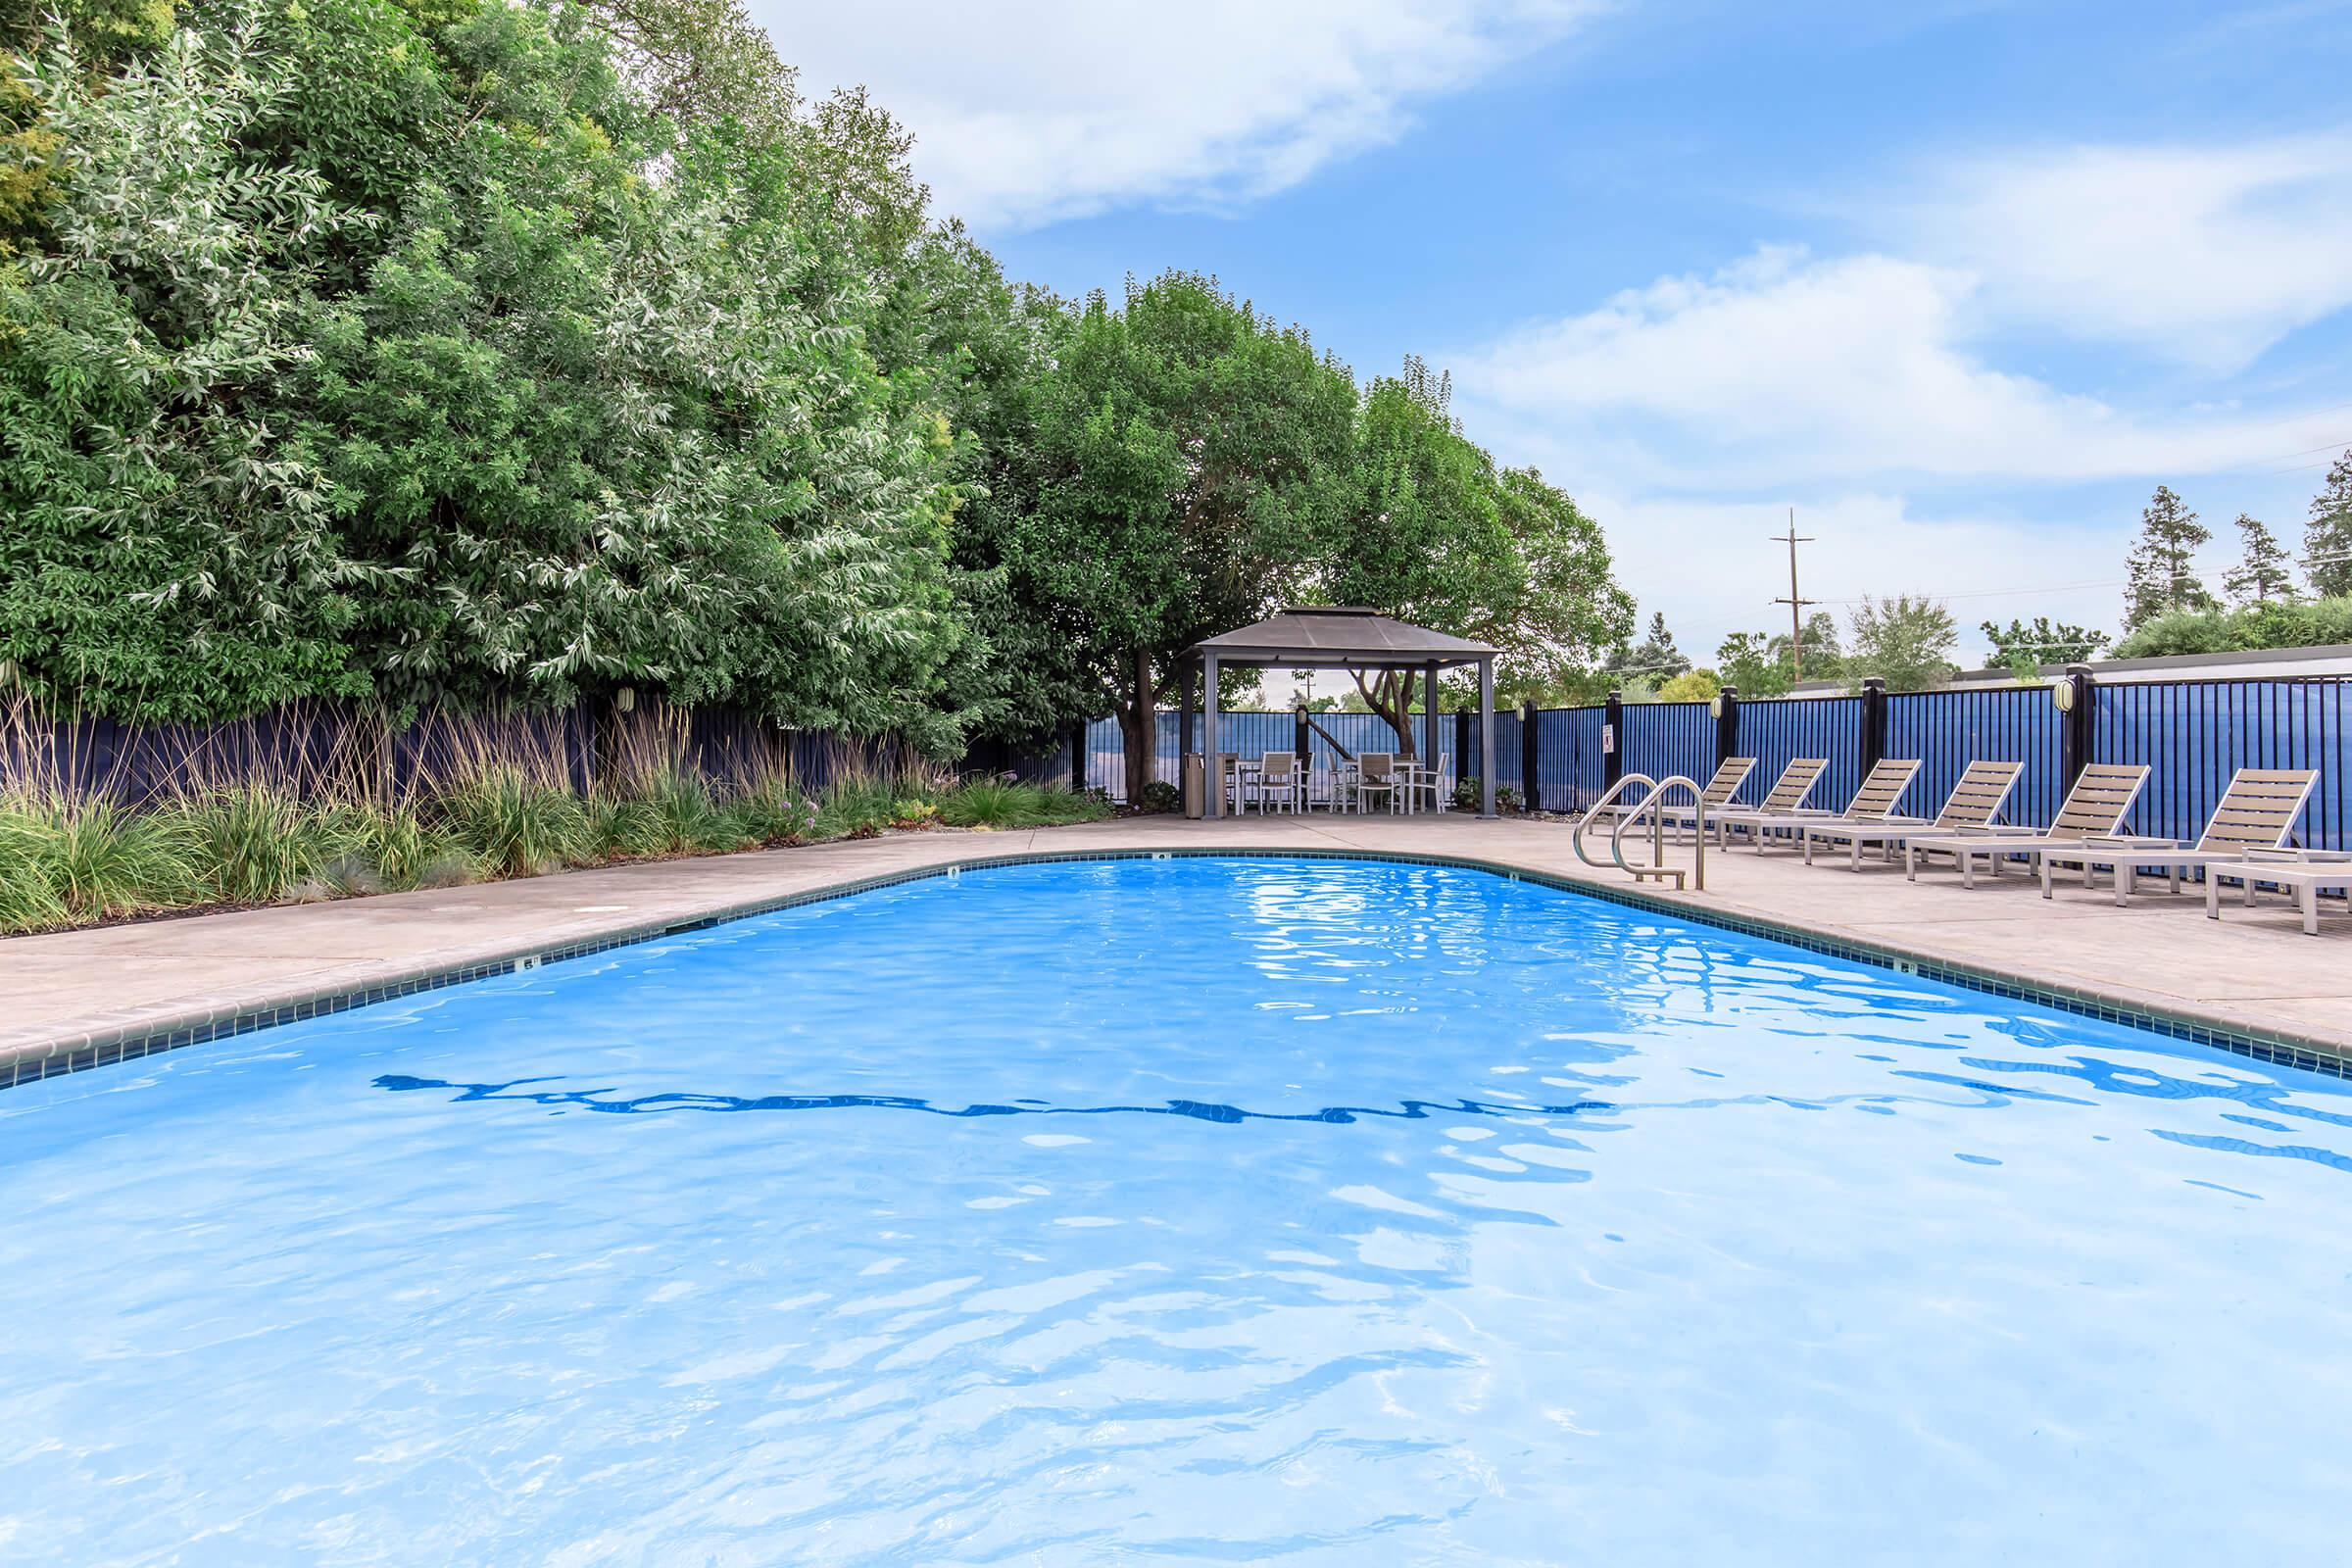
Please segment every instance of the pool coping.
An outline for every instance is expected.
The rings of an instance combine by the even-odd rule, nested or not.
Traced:
[[[2258,1031],[2143,1002],[2021,977],[1890,944],[1829,936],[1802,926],[1486,858],[1416,851],[1343,848],[1196,845],[1164,848],[1073,848],[975,854],[729,903],[688,916],[624,924],[583,939],[500,945],[462,961],[417,963],[359,986],[326,986],[293,993],[282,1001],[229,1008],[193,1009],[184,1015],[0,1050],[0,1090],[477,980],[516,972],[796,907],[973,870],[1023,864],[1210,858],[1360,861],[1437,865],[1527,882],[1696,925],[1781,942],[1801,950],[2113,1023],[2279,1065],[2352,1079],[2352,1054],[2336,1044],[2287,1030]]]

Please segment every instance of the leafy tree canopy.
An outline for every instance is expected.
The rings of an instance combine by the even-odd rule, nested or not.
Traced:
[[[1853,649],[1847,667],[1857,677],[1882,677],[1890,692],[1929,690],[1947,681],[1956,670],[1949,657],[1958,637],[1953,619],[1943,605],[1930,598],[1899,595],[1884,599],[1866,597],[1852,614]]]
[[[860,90],[812,101],[737,0],[65,0],[56,10],[0,4],[0,676],[39,700],[139,719],[222,719],[305,696],[383,707],[560,705],[641,687],[682,704],[729,702],[794,726],[896,734],[943,756],[976,733],[1026,737],[1111,708],[1130,722],[1129,765],[1150,776],[1150,707],[1172,696],[1175,654],[1295,599],[1357,600],[1496,644],[1507,680],[1556,688],[1584,677],[1632,627],[1598,526],[1535,470],[1502,469],[1464,436],[1425,366],[1359,391],[1346,369],[1208,278],[1178,271],[1072,306],[1015,282],[957,225],[931,221],[904,128]]]

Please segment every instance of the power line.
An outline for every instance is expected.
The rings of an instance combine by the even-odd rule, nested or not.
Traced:
[[[2047,594],[2130,586],[2134,579],[2126,578],[2063,584],[2047,584],[2026,588],[2009,588],[1945,592],[1923,589],[1923,596],[1942,600]],[[2303,558],[2302,564],[2307,566],[2352,560],[2352,549]],[[2165,575],[2166,582],[2188,580],[2210,574],[2207,570],[2192,569]],[[1858,605],[1875,596],[1865,596],[1812,602],[1836,606]]]

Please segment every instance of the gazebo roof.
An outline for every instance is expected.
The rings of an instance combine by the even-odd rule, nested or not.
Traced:
[[[1192,658],[1214,654],[1221,663],[1280,665],[1290,667],[1419,666],[1434,662],[1443,664],[1473,662],[1496,656],[1498,651],[1491,646],[1392,618],[1360,607],[1291,607],[1265,620],[1204,639],[1187,651]]]

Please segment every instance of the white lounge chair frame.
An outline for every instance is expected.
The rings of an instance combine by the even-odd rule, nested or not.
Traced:
[[[2039,869],[2043,898],[2053,897],[2053,869],[2059,865],[2082,866],[2087,887],[2100,867],[2112,870],[2115,905],[2127,905],[2140,870],[2163,869],[2172,893],[2180,893],[2183,872],[2243,860],[2250,851],[2283,851],[2317,780],[2317,769],[2237,769],[2198,842],[2192,846],[2178,840],[2118,838],[2085,840],[2065,847],[2045,846],[2032,851]]]
[[[1992,827],[1948,835],[1911,835],[1904,839],[1905,876],[1916,881],[1923,859],[1940,854],[1952,857],[1965,888],[1974,888],[1977,861],[1982,858],[1997,878],[2005,860],[2048,844],[2118,835],[2151,774],[2146,764],[2086,764],[2078,777],[2047,830]]]
[[[1882,846],[1890,861],[1895,848],[1913,835],[1961,831],[1990,825],[2001,811],[2023,772],[2023,762],[1981,760],[1968,763],[1935,819],[1888,817],[1874,825],[1842,822],[1809,823],[1800,831],[1805,863],[1811,864],[1816,844],[1846,845],[1850,851],[1850,871],[1860,873],[1865,846]]]
[[[2325,890],[2345,894],[2348,911],[2352,911],[2352,852],[2315,850],[2270,855],[2254,850],[2243,861],[2206,866],[2206,916],[2217,921],[2221,918],[2221,888],[2226,881],[2242,884],[2244,906],[2251,907],[2257,903],[2257,885],[2267,884],[2294,893],[2305,935],[2319,936],[2319,898]]]

